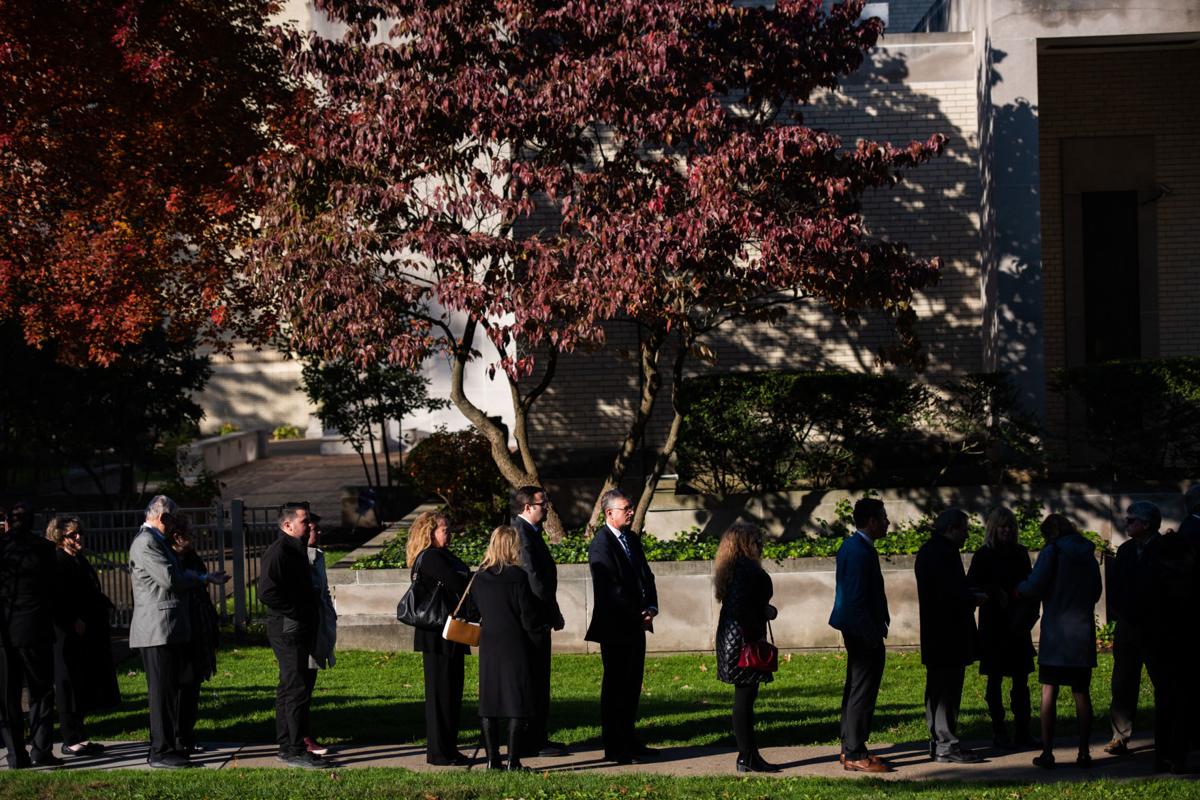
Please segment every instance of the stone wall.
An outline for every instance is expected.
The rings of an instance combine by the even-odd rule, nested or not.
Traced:
[[[405,651],[412,649],[412,629],[395,621],[395,606],[408,586],[408,570],[363,570],[335,569],[330,572],[330,585],[339,617],[338,646],[342,649]],[[840,648],[840,634],[827,625],[835,591],[835,560],[829,557],[763,563],[775,583],[773,603],[779,610],[779,617],[772,625],[776,644],[783,650],[815,650]],[[655,622],[655,632],[647,638],[648,652],[657,653],[711,651],[720,609],[712,594],[713,562],[657,562],[651,565],[656,577],[660,613]],[[887,646],[910,649],[919,646],[919,613],[912,555],[881,558],[892,623]],[[558,598],[567,626],[554,636],[554,652],[575,653],[598,652],[598,646],[583,639],[591,615],[592,587],[587,565],[560,565]],[[1107,618],[1104,597],[1096,606],[1101,622]],[[964,555],[964,565],[969,564],[970,555]]]

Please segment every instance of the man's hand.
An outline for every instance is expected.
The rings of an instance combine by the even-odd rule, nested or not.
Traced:
[[[211,572],[207,574],[207,580],[210,584],[219,585],[226,583],[230,580],[231,576],[224,572],[219,571],[217,572]]]
[[[565,621],[561,613],[557,613],[557,618],[555,622],[552,626],[554,631],[560,631],[564,629],[565,625]]]

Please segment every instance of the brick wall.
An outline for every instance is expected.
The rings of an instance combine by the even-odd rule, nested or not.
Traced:
[[[867,81],[815,99],[805,113],[806,124],[838,133],[850,147],[858,137],[902,144],[940,131],[950,137],[946,155],[911,173],[904,185],[866,197],[864,213],[874,235],[908,242],[918,255],[943,258],[943,279],[938,286],[917,299],[921,338],[930,356],[930,375],[944,374],[949,369],[973,371],[981,368],[978,184],[975,87],[973,82],[885,83]],[[638,401],[636,328],[626,322],[609,326],[607,348],[595,354],[574,354],[561,360],[556,380],[535,408],[531,439],[537,449],[592,450],[610,455],[626,430]],[[797,307],[780,325],[745,325],[727,328],[707,342],[718,357],[712,368],[692,359],[692,369],[741,370],[777,368],[839,367],[855,371],[877,370],[877,353],[895,340],[887,323],[868,318],[853,326],[816,305]],[[664,439],[671,417],[669,395],[663,389],[646,439],[653,446]]]
[[[1159,355],[1164,356],[1194,355],[1200,351],[1200,212],[1200,158],[1197,154],[1197,136],[1200,131],[1200,50],[1107,52],[1041,55],[1038,62],[1040,119],[1039,139],[1041,174],[1042,263],[1044,284],[1045,358],[1048,372],[1066,367],[1063,211],[1061,149],[1063,139],[1110,136],[1154,136],[1155,182],[1169,186],[1172,193],[1156,202],[1159,329]],[[1061,425],[1066,421],[1062,400],[1050,393],[1046,415],[1050,424]]]

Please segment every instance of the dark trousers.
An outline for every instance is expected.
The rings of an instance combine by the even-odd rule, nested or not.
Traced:
[[[150,723],[150,743],[149,760],[158,760],[176,751],[179,730],[181,695],[181,676],[185,666],[188,643],[141,648],[141,652],[146,673]]]
[[[458,735],[460,727],[464,685],[464,657],[461,652],[454,655],[426,652],[423,656],[425,696],[425,718],[427,737],[427,762],[450,761],[458,754]]]
[[[739,685],[734,687],[734,698],[732,714],[732,725],[739,755],[744,759],[748,759],[757,753],[754,726],[754,706],[759,688],[758,682],[747,685]]]
[[[527,750],[534,754],[543,747],[548,740],[547,728],[550,703],[551,661],[552,639],[548,632],[544,637],[535,641],[535,648],[531,665],[534,693],[534,714],[529,720],[523,737]]]
[[[1186,659],[1186,652],[1178,641],[1157,642],[1147,655],[1146,666],[1154,689],[1155,711],[1154,736],[1156,761],[1169,763],[1181,767],[1186,764],[1192,730],[1187,713],[1188,694],[1190,687],[1189,663]]]
[[[309,719],[312,691],[315,684],[316,671],[308,668],[308,657],[310,649],[307,637],[300,634],[272,632],[268,627],[268,638],[279,666],[279,677],[276,694],[276,735],[280,756],[301,755],[306,749],[304,738],[309,735]]]
[[[1110,714],[1113,740],[1128,742],[1133,732],[1143,667],[1148,662],[1144,638],[1139,630],[1125,623],[1118,623],[1114,632]]]
[[[1005,724],[1005,708],[1003,698],[1003,681],[1006,677],[1011,679],[1009,703],[1013,715],[1015,738],[1018,742],[1026,740],[1030,737],[1031,709],[1027,674],[1007,676],[999,674],[992,674],[987,676],[985,696],[993,728],[994,737],[1004,739],[1007,735]]]
[[[603,674],[601,689],[601,712],[602,740],[606,757],[613,758],[631,755],[640,747],[635,732],[646,651],[645,635],[643,631],[636,639],[601,643]]]
[[[32,757],[35,762],[51,755],[54,718],[54,677],[53,644],[3,648],[3,657],[0,661],[0,692],[4,706],[0,715],[0,735],[7,750],[9,767],[24,765],[28,759],[25,749],[25,716],[22,710],[21,697],[22,688],[28,688],[30,703],[28,722]]]
[[[937,755],[945,755],[958,749],[960,745],[957,733],[959,712],[965,672],[965,666],[926,665],[925,706],[925,714],[930,740]]]
[[[847,667],[841,709],[841,735],[842,753],[850,760],[860,760],[867,757],[868,752],[866,747],[885,664],[886,651],[882,640],[866,640],[854,634],[842,633],[847,653]]]
[[[87,739],[84,722],[84,714],[68,707],[64,707],[59,701],[59,726],[63,744],[65,746],[75,745]]]
[[[186,751],[195,745],[194,729],[198,718],[198,709],[202,686],[197,680],[180,686],[179,703],[178,728],[176,732],[176,738],[178,749]]]

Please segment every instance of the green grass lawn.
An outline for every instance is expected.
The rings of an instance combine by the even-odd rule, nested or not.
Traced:
[[[117,772],[17,773],[0,780],[0,800],[114,800],[120,799],[162,800],[342,800],[470,800],[474,798],[536,798],[540,800],[599,798],[610,800],[673,800],[685,798],[719,798],[723,800],[765,800],[769,798],[802,798],[806,800],[909,799],[966,800],[1181,800],[1197,796],[1193,782],[1173,780],[1100,781],[1072,784],[1036,783],[893,782],[804,778],[742,778],[724,777],[686,778],[649,775],[541,774],[513,775],[473,771],[419,774],[399,769],[358,769],[313,774],[294,770],[239,769],[230,771],[200,770],[169,774],[128,771]]]
[[[422,667],[418,653],[339,652],[337,667],[320,673],[314,696],[312,723],[318,738],[340,744],[421,742],[424,737]],[[733,746],[729,720],[733,689],[717,680],[713,654],[652,657],[647,660],[640,725],[648,744]],[[786,656],[775,681],[762,688],[757,705],[759,739],[762,746],[834,744],[837,740],[845,655],[826,653]],[[197,732],[202,741],[273,742],[273,707],[277,668],[269,647],[249,646],[222,650],[216,676],[205,684]],[[598,739],[601,662],[598,655],[555,655],[550,725],[552,739],[573,743]],[[889,653],[875,718],[873,740],[898,742],[921,741],[926,737],[923,714],[924,671],[917,653]],[[137,659],[121,664],[122,705],[115,711],[89,718],[89,735],[102,739],[148,739],[144,675]],[[991,739],[980,675],[971,667],[964,690],[961,729],[966,739]],[[1092,682],[1097,734],[1105,730],[1112,657],[1102,654]],[[468,657],[464,705],[464,742],[470,741],[477,697],[477,658]],[[1060,737],[1075,730],[1074,709],[1067,691],[1060,697]],[[1143,681],[1141,729],[1149,729],[1152,700],[1147,679]]]

